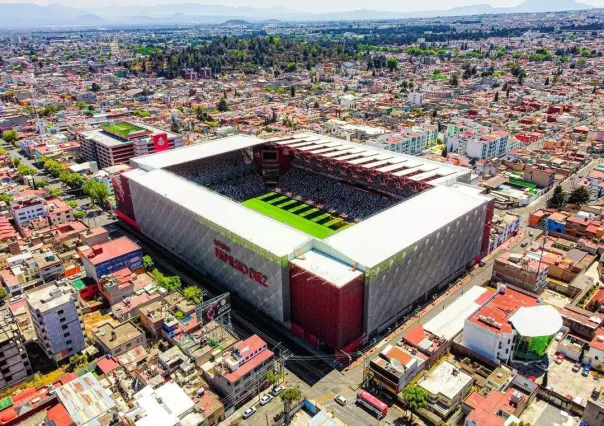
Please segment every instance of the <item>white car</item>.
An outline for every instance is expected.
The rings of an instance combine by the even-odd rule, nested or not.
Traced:
[[[334,399],[339,405],[344,406],[345,406],[347,402],[346,398],[340,395],[337,395]]]
[[[256,407],[252,406],[246,410],[245,411],[242,416],[243,419],[246,419],[250,417],[257,411]]]
[[[273,398],[273,396],[269,394],[265,394],[260,400],[260,405],[263,406],[270,402]]]
[[[271,394],[275,397],[282,393],[285,389],[283,386],[278,386],[272,390]]]

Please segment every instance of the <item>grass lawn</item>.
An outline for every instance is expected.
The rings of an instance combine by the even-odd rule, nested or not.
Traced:
[[[263,196],[258,198],[254,198],[243,202],[242,205],[261,213],[274,219],[292,226],[292,227],[316,238],[323,239],[333,234],[338,231],[316,223],[310,220],[280,208],[262,200]]]
[[[112,133],[114,133],[124,138],[130,135],[147,131],[140,127],[124,122],[120,122],[122,123],[117,123],[103,126],[105,127],[103,128]]]

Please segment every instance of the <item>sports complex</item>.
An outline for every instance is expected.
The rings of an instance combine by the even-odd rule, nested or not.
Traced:
[[[469,181],[471,170],[311,133],[300,133],[268,140],[239,135],[131,159],[132,169],[113,178],[120,217],[230,291],[249,302],[311,344],[325,350],[350,351],[410,312],[441,290],[487,253],[493,202]]]

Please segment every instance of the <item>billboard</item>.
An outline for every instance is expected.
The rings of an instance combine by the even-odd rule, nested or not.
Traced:
[[[230,293],[226,293],[203,303],[196,308],[196,312],[198,320],[200,320],[202,324],[206,324],[230,312],[231,308]]]
[[[155,152],[159,152],[164,151],[169,149],[168,137],[166,133],[158,133],[160,134],[156,134],[151,137],[153,141],[155,149]]]

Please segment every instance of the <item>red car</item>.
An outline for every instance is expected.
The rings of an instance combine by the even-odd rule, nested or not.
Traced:
[[[556,365],[557,364],[561,364],[565,358],[565,355],[563,354],[558,354],[558,355],[555,360]]]

